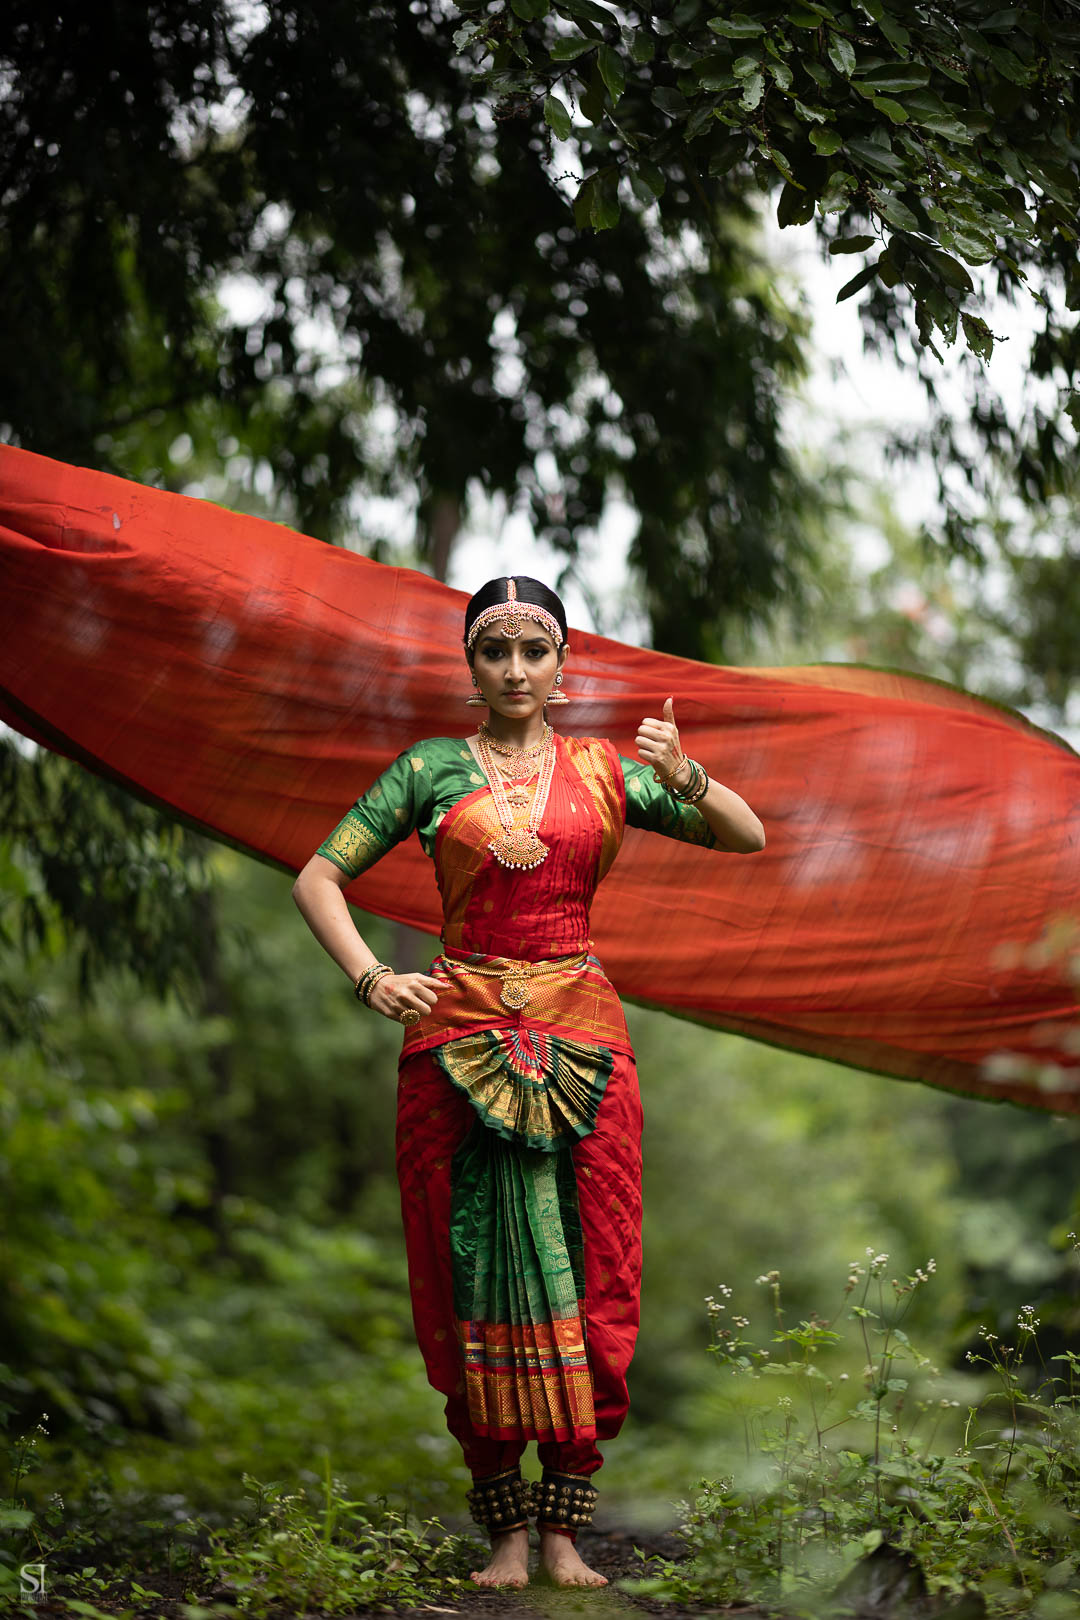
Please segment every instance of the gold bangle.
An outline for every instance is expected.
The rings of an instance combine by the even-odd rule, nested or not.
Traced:
[[[688,756],[682,751],[674,766],[673,770],[663,777],[659,776],[654,768],[653,776],[657,783],[666,787],[669,783],[673,781],[683,763],[687,762]]]
[[[370,1006],[370,993],[375,984],[382,977],[393,974],[393,968],[383,963],[377,962],[370,965],[358,975],[354,983],[354,992],[358,1000],[362,1000],[366,1006]]]

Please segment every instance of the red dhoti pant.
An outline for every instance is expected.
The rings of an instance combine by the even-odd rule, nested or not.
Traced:
[[[616,1436],[628,1410],[627,1374],[638,1333],[641,1268],[641,1108],[636,1067],[632,1055],[617,1051],[592,1131],[572,1146],[584,1251],[586,1353],[593,1386],[594,1431],[561,1440],[537,1438],[540,1464],[562,1473],[589,1476],[603,1464],[597,1441]],[[449,1430],[462,1446],[465,1463],[476,1479],[516,1466],[533,1434],[493,1437],[476,1431],[470,1419],[461,1351],[455,1324],[450,1245],[451,1160],[478,1116],[427,1049],[403,1059],[399,1070],[396,1152],[414,1325],[430,1384],[446,1396],[445,1414]]]

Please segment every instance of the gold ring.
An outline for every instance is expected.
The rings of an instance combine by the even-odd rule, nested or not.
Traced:
[[[403,1025],[410,1026],[419,1021],[421,1015],[418,1010],[411,1008],[405,1008],[399,1015],[399,1020]]]

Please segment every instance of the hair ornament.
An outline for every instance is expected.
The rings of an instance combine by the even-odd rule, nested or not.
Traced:
[[[551,635],[557,649],[562,645],[562,633],[554,616],[544,608],[536,604],[518,599],[515,579],[509,577],[506,602],[493,604],[479,613],[470,628],[466,644],[467,648],[471,650],[480,632],[490,625],[498,623],[502,635],[509,639],[514,639],[522,635],[525,627],[522,620],[531,620],[537,623]]]

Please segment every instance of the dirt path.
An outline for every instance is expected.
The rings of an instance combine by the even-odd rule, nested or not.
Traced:
[[[454,1604],[422,1606],[402,1612],[413,1620],[439,1616],[461,1620],[535,1620],[546,1615],[555,1620],[572,1620],[577,1615],[588,1615],[598,1620],[641,1620],[644,1615],[652,1614],[674,1620],[684,1617],[737,1613],[741,1620],[754,1620],[761,1612],[744,1607],[734,1611],[705,1608],[682,1608],[616,1590],[613,1582],[622,1577],[642,1578],[650,1573],[649,1560],[677,1558],[685,1553],[685,1545],[671,1533],[654,1532],[637,1535],[629,1531],[600,1532],[583,1529],[576,1544],[585,1562],[608,1578],[609,1586],[591,1589],[560,1589],[537,1576],[537,1547],[530,1549],[530,1586],[519,1590],[485,1591],[476,1588]],[[638,1558],[635,1548],[647,1556]]]

